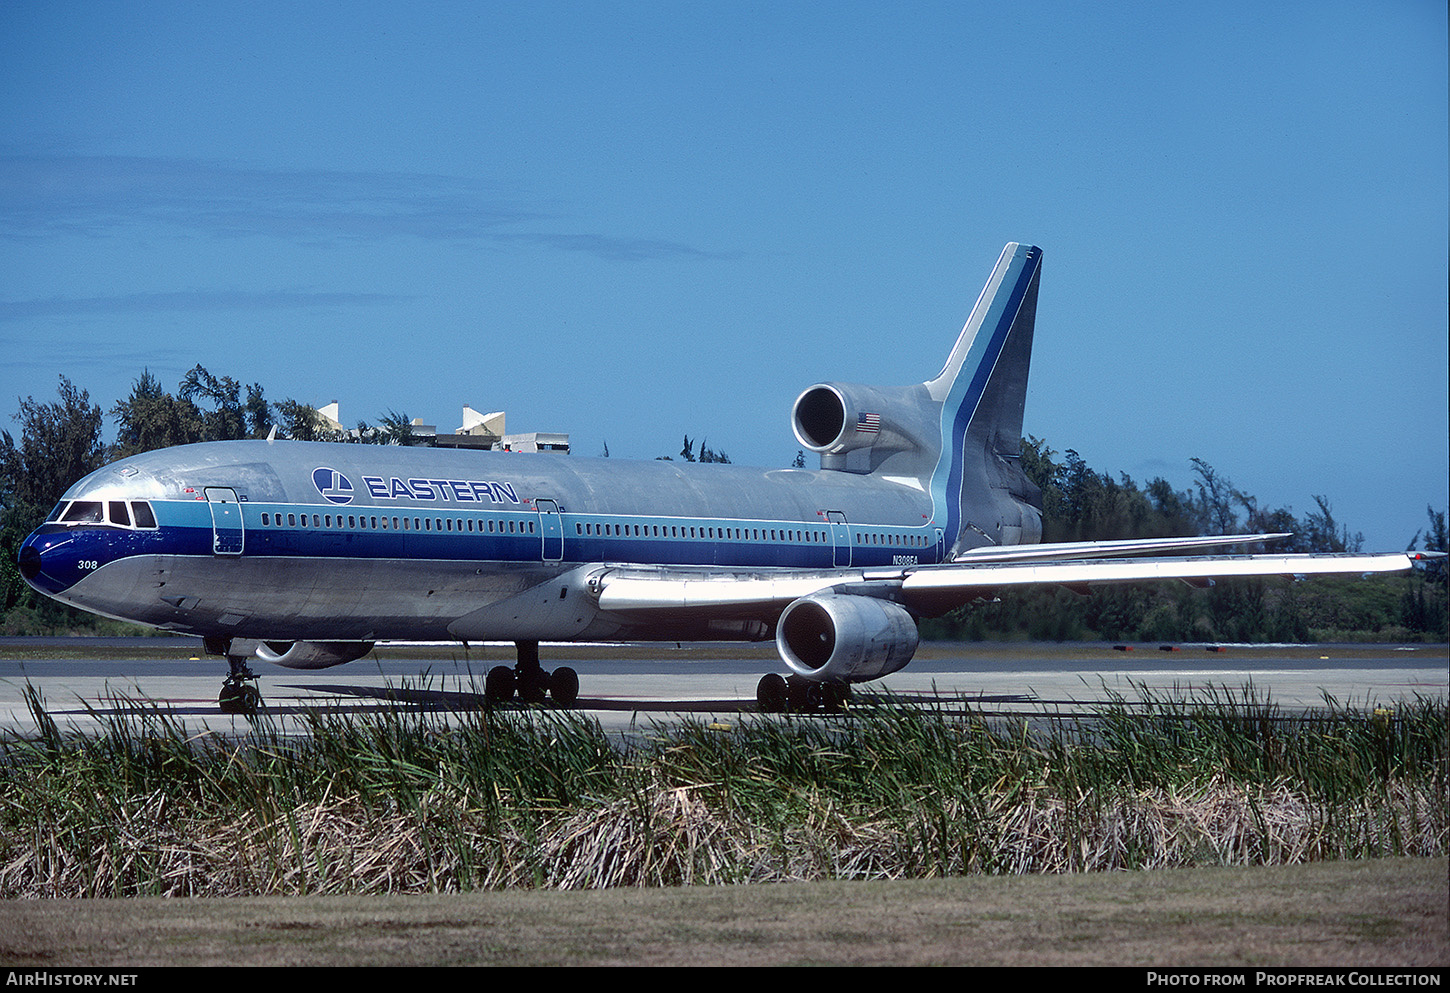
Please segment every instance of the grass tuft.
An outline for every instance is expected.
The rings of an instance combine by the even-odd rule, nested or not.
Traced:
[[[193,735],[174,716],[144,701],[111,701],[97,733],[67,734],[28,689],[37,734],[0,740],[0,898],[448,892],[480,889],[642,887],[816,879],[901,879],[974,874],[1078,872],[1197,865],[1254,865],[1392,856],[1445,856],[1450,835],[1446,703],[1419,698],[1387,708],[1345,706],[1330,698],[1310,712],[1287,712],[1250,687],[1112,699],[1092,717],[996,719],[879,702],[830,719],[752,718],[723,733],[703,721],[654,727],[626,744],[612,739],[587,715],[492,709],[460,715],[394,705],[361,716],[321,710],[309,715],[305,734],[283,734],[263,717],[241,738]]]

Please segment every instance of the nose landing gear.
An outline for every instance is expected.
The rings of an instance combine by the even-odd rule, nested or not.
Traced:
[[[252,714],[258,710],[262,702],[259,688],[256,684],[258,677],[247,666],[245,657],[226,655],[230,670],[218,697],[219,708],[225,713],[238,714]]]
[[[218,697],[218,705],[223,713],[248,715],[256,712],[263,705],[258,683],[258,677],[247,665],[248,656],[234,654],[232,650],[233,640],[225,637],[206,637],[203,641],[203,650],[205,654],[225,657],[230,669]]]

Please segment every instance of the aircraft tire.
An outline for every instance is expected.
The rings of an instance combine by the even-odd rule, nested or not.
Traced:
[[[778,713],[785,711],[788,701],[788,687],[785,679],[778,674],[771,673],[763,676],[757,686],[757,706],[759,711],[765,713]]]
[[[218,698],[219,707],[223,713],[236,714],[248,714],[255,713],[260,704],[260,692],[255,686],[228,684],[222,688]]]
[[[549,688],[549,673],[539,670],[533,673],[521,674],[517,680],[517,691],[520,701],[529,704],[542,704],[547,697]]]
[[[577,674],[571,667],[560,667],[551,673],[549,679],[549,689],[550,695],[555,704],[561,707],[568,708],[572,707],[578,699],[579,682]]]
[[[499,665],[489,669],[485,679],[485,699],[487,703],[494,704],[508,702],[514,697],[516,680],[514,671],[511,667]]]
[[[821,684],[813,680],[808,680],[798,676],[793,676],[787,679],[789,709],[794,712],[808,712],[818,709],[823,702]]]

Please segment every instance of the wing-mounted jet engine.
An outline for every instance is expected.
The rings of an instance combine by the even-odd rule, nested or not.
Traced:
[[[890,600],[870,596],[823,593],[803,597],[790,604],[782,614],[777,627],[777,651],[795,675],[788,680],[774,673],[763,677],[757,688],[757,701],[764,711],[783,709],[810,710],[822,705],[832,710],[847,698],[850,684],[874,680],[904,668],[911,660],[920,642],[916,618],[906,608]]]

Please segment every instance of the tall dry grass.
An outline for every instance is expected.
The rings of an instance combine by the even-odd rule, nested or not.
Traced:
[[[1250,690],[1111,702],[1091,719],[993,720],[883,702],[831,718],[746,718],[727,732],[700,722],[654,727],[630,743],[612,739],[587,715],[501,709],[451,717],[395,706],[363,717],[315,712],[304,735],[284,735],[264,720],[238,740],[193,735],[168,712],[142,703],[109,708],[102,733],[77,736],[59,728],[32,694],[38,734],[0,742],[0,898],[434,892],[506,887],[567,888],[741,883],[824,878],[871,879],[990,873],[1077,872],[1193,865],[1262,864],[1399,855],[1445,855],[1450,834],[1446,703],[1415,699],[1390,712],[1327,703],[1311,714],[1285,713]]]

